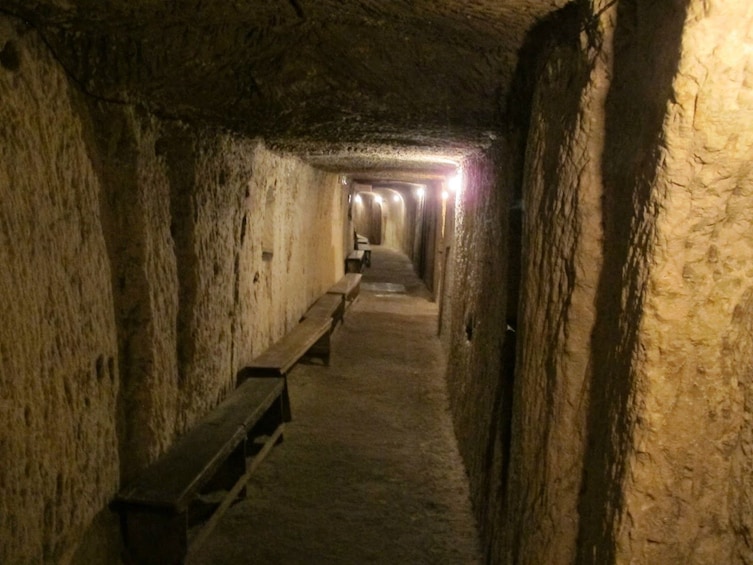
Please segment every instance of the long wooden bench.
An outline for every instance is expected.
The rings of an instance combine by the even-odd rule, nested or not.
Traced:
[[[365,251],[361,250],[353,250],[347,255],[345,262],[345,269],[346,273],[361,273],[363,270],[365,262]]]
[[[359,273],[347,273],[335,284],[326,292],[330,294],[342,295],[344,301],[352,303],[358,296],[360,292],[360,283],[363,275]]]
[[[371,252],[372,252],[370,244],[366,243],[358,243],[358,250],[364,251],[364,265],[367,267],[371,267]]]
[[[329,336],[332,326],[332,318],[311,317],[303,320],[296,327],[250,363],[244,370],[248,376],[272,376],[285,377],[297,362],[307,354],[311,356],[319,356],[328,366],[329,362]],[[312,349],[322,338],[326,338],[326,352],[321,349]]]
[[[321,296],[307,311],[303,316],[302,320],[313,318],[325,319],[330,321],[330,330],[315,343],[307,352],[307,356],[323,359],[326,365],[329,367],[331,334],[335,331],[337,324],[343,322],[345,307],[345,301],[344,296],[337,294],[327,294]]]
[[[239,495],[243,495],[249,477],[272,447],[281,440],[285,421],[290,420],[285,378],[242,378],[240,386],[193,428],[177,440],[172,447],[119,492],[114,503],[120,512],[124,538],[130,559],[139,564],[183,563],[189,547],[201,543],[211,531],[222,514]],[[196,536],[189,539],[189,531],[197,518],[197,509],[207,510],[201,501],[202,495],[218,491],[225,496]]]
[[[334,294],[326,293],[319,298],[305,313],[302,319],[311,318],[331,318],[333,321],[333,329],[338,322],[342,322],[345,308],[345,297],[341,294]]]
[[[355,249],[364,251],[364,264],[367,268],[371,266],[371,248],[369,240],[367,237],[355,233]]]

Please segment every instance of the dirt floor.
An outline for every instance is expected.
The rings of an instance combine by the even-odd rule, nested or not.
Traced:
[[[375,245],[371,269],[366,269],[359,299],[346,313],[345,322],[333,335],[331,367],[300,364],[288,375],[293,421],[287,425],[284,443],[275,447],[248,484],[248,497],[229,509],[212,535],[191,555],[190,564],[349,564],[372,563],[395,564],[480,564],[476,529],[469,503],[467,481],[453,435],[444,386],[444,360],[436,333],[437,309],[405,256]]]

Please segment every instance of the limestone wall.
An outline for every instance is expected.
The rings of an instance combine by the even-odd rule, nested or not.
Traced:
[[[451,303],[443,308],[443,318],[452,317],[442,325],[451,329],[444,336],[449,352],[447,378],[451,409],[460,450],[470,478],[472,498],[484,539],[489,539],[497,529],[502,492],[501,481],[504,452],[500,415],[503,410],[505,384],[510,382],[512,375],[504,374],[502,367],[502,354],[504,342],[506,251],[504,234],[506,230],[506,211],[509,204],[509,191],[500,190],[501,168],[494,158],[479,157],[464,164],[466,185],[457,202],[456,217],[456,236],[451,277],[447,282],[449,292],[444,298]]]
[[[474,366],[466,380],[450,384],[456,426],[470,474],[474,499],[492,563],[753,563],[750,535],[751,417],[751,279],[750,148],[753,9],[740,2],[641,3],[624,0],[618,3],[594,3],[589,27],[583,19],[574,35],[555,37],[542,46],[528,134],[523,189],[523,261],[509,474],[503,474],[501,505],[492,487],[499,471],[480,455],[493,433],[504,425],[499,408],[488,405],[477,391],[494,381]],[[467,277],[468,232],[476,231],[459,209],[455,284]],[[477,351],[478,367],[496,366],[499,352],[492,348]],[[450,365],[454,370],[472,356],[454,344]],[[462,302],[452,301],[456,323]],[[465,398],[475,398],[473,406],[462,406]],[[490,308],[484,317],[501,315]]]
[[[605,534],[586,530],[584,555],[611,556],[619,562],[753,563],[751,480],[753,460],[751,449],[751,309],[753,246],[751,226],[753,93],[753,8],[749,3],[692,1],[685,7],[666,7],[647,14],[626,3],[616,13],[614,78],[608,116],[642,113],[634,135],[607,139],[605,157],[605,189],[619,195],[626,186],[632,187],[632,198],[621,202],[616,196],[608,217],[615,218],[630,204],[633,210],[630,224],[617,229],[630,241],[624,257],[620,257],[623,292],[619,298],[611,291],[613,312],[606,312],[618,328],[619,342],[594,341],[594,379],[625,376],[630,389],[617,396],[626,404],[613,412],[610,438],[594,433],[596,450],[610,441],[622,450],[612,467],[620,494],[619,504],[605,516],[612,521]],[[594,485],[593,508],[616,497]],[[620,25],[639,14],[647,19],[641,29]],[[650,69],[637,62],[643,52],[656,56]],[[587,469],[590,478],[602,461],[595,460]],[[640,33],[640,48],[630,40]],[[611,552],[599,544],[615,543]]]
[[[343,240],[343,225],[346,221],[347,191],[340,183],[337,175],[320,172],[293,158],[281,156],[259,147],[254,154],[252,163],[253,175],[249,182],[250,198],[247,209],[249,234],[246,242],[248,246],[247,267],[240,270],[250,277],[250,284],[244,284],[247,293],[247,325],[245,331],[249,332],[251,347],[239,360],[246,361],[255,356],[299,321],[301,315],[329,286],[343,275],[346,244]],[[261,230],[272,225],[272,240],[264,241],[274,255],[263,256],[263,246],[259,245]]]
[[[108,257],[99,211],[99,183],[82,140],[82,129],[66,78],[36,36],[5,18],[0,19],[0,180],[0,304],[0,541],[0,563],[63,563],[70,558],[81,533],[118,488],[118,444],[116,432],[116,401],[119,391],[117,335]]]
[[[103,207],[112,262],[116,267],[113,283],[118,303],[123,391],[121,396],[122,456],[124,479],[156,457],[181,432],[219,401],[234,385],[236,371],[297,323],[302,312],[342,274],[343,195],[332,175],[317,172],[294,159],[281,157],[265,149],[260,143],[209,130],[195,131],[179,124],[167,124],[137,117],[131,109],[93,108],[92,158],[98,164],[106,194]]]
[[[410,221],[407,217],[407,210],[405,202],[402,196],[394,190],[380,190],[379,192],[383,200],[382,204],[384,225],[382,245],[384,245],[407,253],[410,248],[408,241],[408,237]],[[398,199],[396,202],[395,197],[396,195]]]
[[[353,225],[358,234],[367,237],[372,244],[379,245],[383,244],[383,238],[385,230],[385,224],[383,214],[382,205],[376,203],[375,198],[377,193],[373,191],[371,185],[362,185],[356,184],[355,188],[357,192],[355,196],[352,209],[353,213]]]
[[[347,195],[336,175],[316,171],[297,159],[267,151],[261,142],[210,129],[161,120],[132,107],[95,101],[74,89],[35,34],[4,18],[0,23],[0,153],[0,228],[2,263],[0,294],[4,322],[0,334],[2,408],[0,415],[0,563],[118,562],[120,549],[116,521],[106,505],[121,485],[160,454],[233,387],[236,371],[297,323],[303,311],[343,273]]]
[[[561,35],[542,55],[535,70],[539,79],[533,94],[522,193],[522,262],[517,330],[517,354],[515,386],[512,399],[514,414],[512,425],[511,456],[504,531],[492,549],[502,562],[535,563],[568,563],[573,561],[578,530],[578,500],[585,444],[588,397],[589,344],[594,321],[594,297],[601,261],[600,168],[598,159],[603,118],[600,112],[606,89],[602,59],[591,60],[581,50],[577,33],[565,20],[556,25]]]
[[[442,210],[441,191],[441,182],[434,181],[427,184],[422,194],[415,193],[415,204],[411,203],[408,206],[411,221],[408,228],[412,230],[411,244],[412,248],[408,254],[412,261],[416,271],[432,294],[436,295],[435,279],[438,251],[441,247],[441,214]]]

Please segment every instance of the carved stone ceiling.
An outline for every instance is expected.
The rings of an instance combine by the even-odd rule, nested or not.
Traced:
[[[113,101],[138,103],[163,116],[213,123],[251,136],[262,136],[273,146],[300,155],[319,167],[340,171],[375,172],[402,177],[444,171],[450,163],[488,144],[504,122],[502,111],[523,37],[536,19],[565,4],[565,0],[27,0],[0,0],[0,10],[24,19],[39,30],[74,80],[89,94]]]

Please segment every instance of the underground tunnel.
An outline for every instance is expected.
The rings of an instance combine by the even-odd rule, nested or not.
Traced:
[[[198,0],[0,0],[0,563],[129,563],[115,499],[246,385],[237,376],[298,327],[310,306],[348,274],[348,259],[362,235],[378,254],[388,250],[406,258],[436,311],[432,326],[451,425],[479,541],[479,562],[512,564],[753,564],[753,4],[745,0],[514,0],[202,2]],[[348,335],[345,321],[332,339]]]

